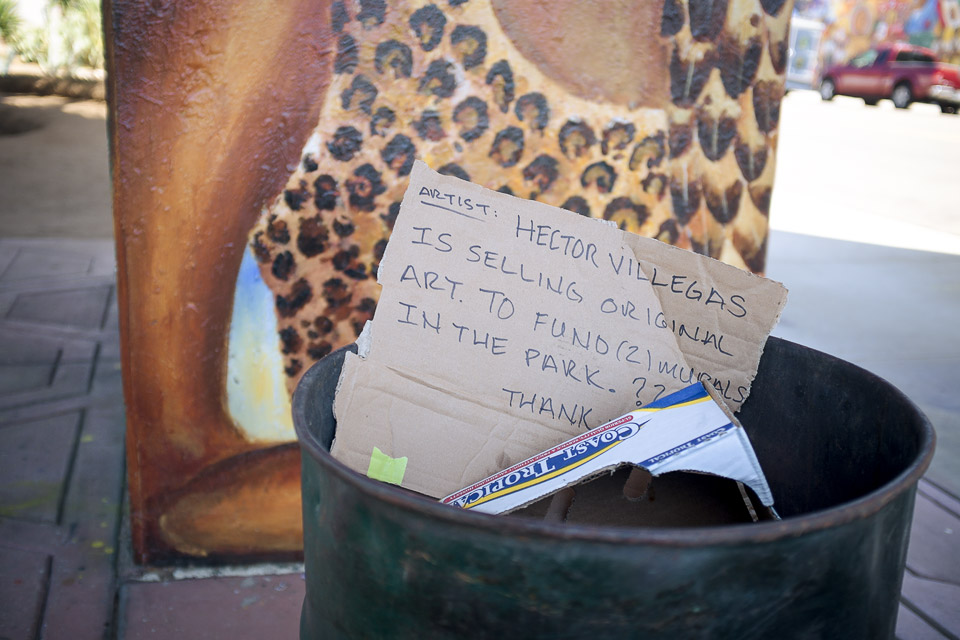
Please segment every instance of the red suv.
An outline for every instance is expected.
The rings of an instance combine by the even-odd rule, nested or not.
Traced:
[[[864,98],[865,104],[874,105],[881,99],[890,98],[897,108],[904,109],[912,102],[924,102],[938,104],[943,113],[956,113],[960,103],[960,70],[956,67],[938,62],[933,52],[925,48],[902,43],[880,46],[857,55],[846,64],[830,66],[823,75],[819,91],[823,100],[830,100],[837,94]]]

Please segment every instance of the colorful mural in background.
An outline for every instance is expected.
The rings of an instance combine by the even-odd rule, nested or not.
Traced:
[[[134,549],[139,562],[295,557],[301,545],[298,454],[289,415],[289,395],[306,369],[333,349],[353,341],[377,304],[376,273],[415,157],[439,170],[495,189],[557,205],[760,273],[764,266],[791,2],[787,0],[658,1],[490,0],[306,2],[273,12],[254,3],[214,3],[203,0],[114,0],[106,4],[115,200]]]
[[[942,61],[960,65],[960,0],[797,0],[794,10],[795,16],[817,20],[825,24],[820,47],[820,68],[845,61],[877,44],[891,42],[907,42],[932,49]]]

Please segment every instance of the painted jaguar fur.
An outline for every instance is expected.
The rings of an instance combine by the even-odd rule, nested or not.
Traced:
[[[632,107],[574,95],[522,55],[502,30],[489,0],[450,0],[446,3],[406,2],[390,5],[381,0],[333,3],[331,20],[337,39],[332,61],[334,76],[324,100],[320,120],[282,194],[264,212],[250,235],[250,246],[275,297],[280,342],[291,391],[305,368],[337,347],[353,341],[376,308],[379,291],[376,276],[415,157],[441,172],[508,193],[560,206],[583,215],[614,220],[622,228],[717,258],[755,272],[763,272],[784,66],[790,0],[664,0],[656,36],[662,44],[669,67],[661,72],[668,101],[658,107]]]

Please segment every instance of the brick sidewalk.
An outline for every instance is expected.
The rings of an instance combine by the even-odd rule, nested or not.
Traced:
[[[124,498],[124,419],[120,367],[113,242],[92,240],[0,239],[0,604],[0,637],[14,640],[40,638],[292,638],[297,636],[304,583],[298,567],[252,567],[239,570],[253,575],[231,575],[231,570],[145,570],[131,565],[127,532],[121,533]],[[295,571],[289,575],[254,575],[266,571]]]
[[[136,568],[130,563],[127,537],[121,528],[124,481],[124,420],[120,373],[112,242],[106,241],[0,239],[0,603],[0,638],[122,638],[295,638],[305,583],[298,567],[289,565],[210,570],[159,570]],[[918,494],[898,629],[901,640],[959,638],[960,632],[960,560],[955,535],[960,533],[960,500],[925,479]]]
[[[114,609],[117,544],[124,480],[124,421],[119,358],[112,243],[101,241],[5,241],[0,243],[0,454],[0,601],[5,603],[0,614],[0,638],[98,638],[109,635]]]

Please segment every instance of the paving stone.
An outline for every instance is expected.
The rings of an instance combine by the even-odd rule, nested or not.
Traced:
[[[93,362],[61,362],[55,371],[51,388],[65,391],[68,390],[75,390],[79,392],[85,392],[89,389],[91,373]]]
[[[96,399],[92,400],[90,396],[86,394],[49,399],[41,402],[7,407],[0,406],[0,428],[25,422],[44,419],[57,415],[82,411],[97,404]]]
[[[47,554],[0,546],[0,616],[0,638],[14,640],[32,640],[37,637],[43,611],[49,576],[50,558]]]
[[[47,554],[52,555],[55,551],[69,536],[69,532],[61,526],[52,523],[34,522],[4,517],[0,517],[0,544],[11,548]]]
[[[107,286],[94,287],[57,291],[22,293],[16,300],[7,315],[7,319],[67,326],[84,329],[99,329],[103,323],[110,290]]]
[[[960,500],[955,496],[950,494],[932,482],[927,477],[923,477],[918,484],[918,490],[924,495],[941,507],[956,516],[960,518]]]
[[[78,521],[59,526],[0,518],[0,537],[7,545],[17,549],[48,554],[53,557],[47,593],[42,638],[85,638],[98,639],[114,637],[112,632],[116,583],[114,567],[116,528],[102,527],[97,518],[103,514],[92,513]],[[114,482],[120,483],[121,477],[112,473]]]
[[[76,412],[33,421],[0,427],[0,516],[56,522],[63,490],[76,436],[80,414]]]
[[[954,496],[960,496],[960,411],[949,411],[930,406],[921,406],[933,425],[937,434],[936,448],[933,460],[926,476],[941,488]]]
[[[114,407],[121,416],[123,412],[122,370],[120,361],[107,359],[100,356],[95,364],[90,392],[92,405],[107,407]]]
[[[26,264],[27,277],[22,281],[33,284],[28,273],[36,273],[39,279],[57,278],[64,280],[80,277],[114,276],[116,268],[116,258],[115,245],[112,239],[52,238],[0,238],[0,265],[3,265],[4,251],[12,255],[8,262],[12,262],[17,253],[30,253],[40,256],[36,264]],[[70,261],[86,261],[88,267],[71,269],[69,264],[53,273],[54,267],[61,255]],[[0,286],[7,284],[0,278]]]
[[[116,362],[97,362],[90,394],[82,399],[86,405],[78,435],[72,472],[62,502],[61,526],[43,528],[37,523],[5,521],[6,526],[0,526],[0,539],[21,540],[21,547],[37,544],[34,540],[45,538],[42,547],[52,553],[51,577],[43,628],[43,638],[97,638],[112,637],[116,583],[115,563],[124,478],[124,416],[120,373]],[[72,442],[74,438],[56,437],[53,442]],[[54,402],[34,406],[54,408]]]
[[[932,627],[924,620],[906,606],[900,605],[895,634],[898,640],[950,640],[944,635]]]
[[[17,291],[4,291],[0,290],[0,318],[5,318],[16,300],[17,295]]]
[[[111,298],[108,306],[107,313],[100,344],[100,358],[108,360],[120,360],[121,356],[119,325],[119,316],[117,306],[116,290],[114,289],[111,294]]]
[[[14,424],[46,418],[50,416],[84,410],[90,403],[90,398],[84,395],[49,400],[38,404],[28,404],[9,407],[0,407],[0,428]]]
[[[101,542],[110,547],[114,546],[110,538],[118,525],[121,510],[124,470],[124,434],[125,424],[122,411],[112,411],[109,407],[104,409],[90,408],[86,413],[75,455],[74,468],[64,502],[62,523],[73,528],[77,535],[86,535],[91,543]]]
[[[947,255],[820,238],[780,232],[776,235],[777,251],[769,254],[768,275],[785,283],[790,290],[789,300],[775,334],[853,362],[881,358],[906,362],[960,357],[960,341],[943,339],[943,327],[952,326],[960,313],[960,297],[952,294],[960,264],[960,256]]]
[[[0,364],[0,395],[9,394],[44,388],[51,383],[55,367],[54,362],[42,364]]]
[[[17,393],[4,394],[0,395],[0,409],[52,401],[64,397],[85,395],[89,388],[90,374],[92,363],[78,363],[62,364],[58,366],[54,374],[52,383],[49,387],[21,391]]]
[[[960,518],[944,509],[919,492],[916,501],[907,560],[907,566],[914,574],[926,578],[960,583],[960,539]]]
[[[2,281],[2,277],[11,263],[12,263],[20,249],[20,247],[10,242],[0,238],[0,281]]]
[[[96,344],[91,341],[62,336],[36,334],[23,329],[0,325],[0,409],[40,402],[45,402],[66,396],[85,394],[88,390],[93,359],[96,352]],[[16,374],[22,370],[22,377]]]
[[[122,508],[124,480],[124,443],[125,421],[120,372],[116,362],[105,362],[98,359],[94,367],[88,402],[80,432],[69,486],[64,497],[61,523],[71,534],[59,550],[52,568],[52,577],[44,628],[45,637],[112,637],[116,588],[116,559],[119,545],[117,539]]]
[[[218,640],[224,638],[298,638],[300,612],[306,585],[299,574],[287,575],[187,580],[158,583],[131,583],[124,585],[121,601],[125,603],[120,636],[123,640],[137,640],[149,638],[177,638],[181,640]]]
[[[112,286],[109,300],[106,319],[103,327],[104,331],[111,331],[119,334],[118,305],[116,288]]]
[[[94,546],[89,542],[73,539],[57,551],[52,567],[50,586],[44,618],[43,638],[111,638],[112,634],[116,583],[113,567],[114,552],[111,545]]]
[[[38,364],[36,363],[52,364],[61,356],[63,348],[62,340],[53,337],[38,335],[32,332],[0,326],[0,363],[16,365]]]
[[[42,636],[52,638],[95,638],[112,637],[116,583],[115,563],[124,478],[124,425],[122,404],[115,400],[102,406],[92,406],[86,410],[79,434],[72,472],[63,501],[61,526],[44,528],[40,524],[0,519],[0,539],[21,541],[19,546],[46,549],[54,556]],[[119,378],[106,376],[101,385],[119,387]],[[102,390],[105,398],[110,391],[115,398],[121,395],[120,388]],[[60,436],[56,441],[68,441]]]
[[[116,257],[115,246],[112,241],[105,242],[101,241],[97,245],[93,259],[90,275],[97,276],[108,276],[115,279],[116,271]]]
[[[960,585],[925,579],[917,577],[906,571],[904,577],[902,592],[902,599],[913,609],[921,612],[936,627],[953,636],[960,636]]]
[[[2,273],[0,280],[5,282],[51,276],[64,276],[87,275],[92,265],[92,257],[83,255],[73,255],[60,252],[53,252],[27,248],[21,248],[7,267]]]
[[[118,362],[122,356],[119,333],[115,332],[106,335],[100,342],[100,346],[99,359]]]

